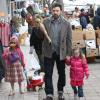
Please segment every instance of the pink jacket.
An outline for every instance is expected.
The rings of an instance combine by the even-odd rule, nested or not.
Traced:
[[[67,65],[70,65],[70,79],[76,81],[83,81],[84,76],[85,74],[87,78],[89,74],[89,72],[88,65],[86,59],[82,60],[80,57],[76,58],[75,57],[71,57],[70,60],[65,59],[67,60],[65,61]]]
[[[16,48],[15,51],[15,53],[16,51],[19,56],[21,60],[22,66],[25,67],[24,56],[20,48]],[[5,49],[3,55],[2,55],[6,62],[6,64],[10,64],[9,59],[8,61],[8,57],[10,50],[9,52],[9,47]]]

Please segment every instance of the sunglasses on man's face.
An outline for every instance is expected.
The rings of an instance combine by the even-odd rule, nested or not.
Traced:
[[[10,44],[17,44],[14,42],[10,42]]]

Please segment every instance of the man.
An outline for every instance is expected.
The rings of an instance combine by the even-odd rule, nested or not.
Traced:
[[[75,18],[79,18],[80,12],[79,8],[75,7],[75,11],[73,13],[73,17]]]
[[[47,41],[48,40],[44,38],[43,45],[44,62],[45,79],[45,86],[46,98],[43,100],[53,100],[53,96],[54,92],[53,89],[52,78],[54,63],[56,61],[58,73],[59,76],[58,81],[57,87],[58,91],[58,100],[64,100],[63,93],[63,88],[65,85],[65,63],[64,58],[65,60],[66,56],[71,54],[71,44],[72,46],[71,39],[72,36],[71,31],[71,27],[69,23],[69,22],[65,21],[67,20],[63,18],[62,13],[62,6],[58,3],[54,3],[52,6],[52,16],[47,18],[47,19],[43,20],[45,21],[43,22],[49,36],[50,36],[52,42],[51,44]]]
[[[50,15],[49,9],[47,3],[44,8],[44,16],[42,17],[46,18],[44,17],[49,17]]]
[[[96,30],[100,29],[100,6],[98,9],[97,7],[96,15],[94,17],[93,22],[93,26],[95,30]]]
[[[94,10],[93,5],[90,5],[90,9],[89,7],[88,11],[90,18],[93,18],[94,16]]]
[[[3,51],[3,47],[1,39],[0,40],[0,82],[1,84],[3,77],[4,79],[5,73],[5,66],[4,59],[2,57]]]
[[[25,23],[26,13],[24,9],[24,7],[21,12],[22,22],[22,26],[25,26]]]
[[[86,27],[90,22],[89,18],[84,9],[81,9],[81,13],[79,17],[80,19],[80,23],[82,27],[82,29],[86,29]]]

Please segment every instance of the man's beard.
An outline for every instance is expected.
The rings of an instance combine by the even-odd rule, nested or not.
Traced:
[[[59,17],[59,15],[53,15],[54,20],[55,19],[58,19]]]

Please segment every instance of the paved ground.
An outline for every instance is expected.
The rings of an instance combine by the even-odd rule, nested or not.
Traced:
[[[98,63],[94,64],[96,63],[92,64],[89,64],[90,74],[90,76],[88,80],[85,80],[84,89],[85,99],[88,100],[100,100],[100,64]],[[27,92],[25,88],[26,84],[26,82],[23,82],[23,89],[25,92],[25,94],[21,95],[21,93],[20,95],[18,91],[18,87],[17,83],[15,86],[16,88],[16,92],[15,96],[9,97],[8,94],[10,90],[10,88],[9,83],[5,83],[4,80],[0,85],[0,100],[42,100],[45,96],[44,90],[40,90],[39,92]],[[66,85],[64,90],[64,94],[66,99],[64,100],[74,100],[73,97],[73,92],[69,84],[69,69],[67,66],[66,71]],[[53,77],[54,83],[55,93],[54,100],[57,100],[57,91],[56,87],[57,79],[58,78],[57,74],[56,65],[54,69],[54,73]],[[29,51],[28,47],[24,46],[23,45],[22,49],[25,55],[25,58],[29,57],[27,56],[29,52]]]
[[[17,82],[15,85],[15,96],[8,96],[8,95],[10,91],[10,87],[9,83],[5,83],[4,80],[3,81],[0,85],[0,100],[29,100],[27,99],[32,100],[38,100],[38,92],[32,92],[34,91],[30,92],[27,92],[26,85],[26,79],[23,83],[22,85],[23,87],[23,92],[24,90],[25,94],[20,94],[19,92],[19,88]],[[25,57],[25,60],[28,56],[29,52],[29,48],[24,46],[22,46],[22,49],[24,53]],[[28,61],[29,61],[29,60],[28,59]]]
[[[88,80],[85,79],[84,89],[85,99],[86,100],[100,100],[100,74],[99,76],[100,70],[100,64],[98,63],[96,64],[89,64],[90,74],[90,76]],[[74,100],[73,97],[73,92],[69,84],[69,68],[66,68],[66,85],[64,90],[65,94],[64,94],[66,99],[64,100]],[[56,90],[57,85],[56,87],[57,80],[54,79],[57,79],[58,76],[57,75],[56,67],[55,66],[53,78],[54,82],[55,94],[54,100],[57,100],[57,88]],[[41,94],[39,96],[39,100],[43,100],[42,99],[40,99],[45,97],[45,94],[43,90],[42,91],[38,93]]]

